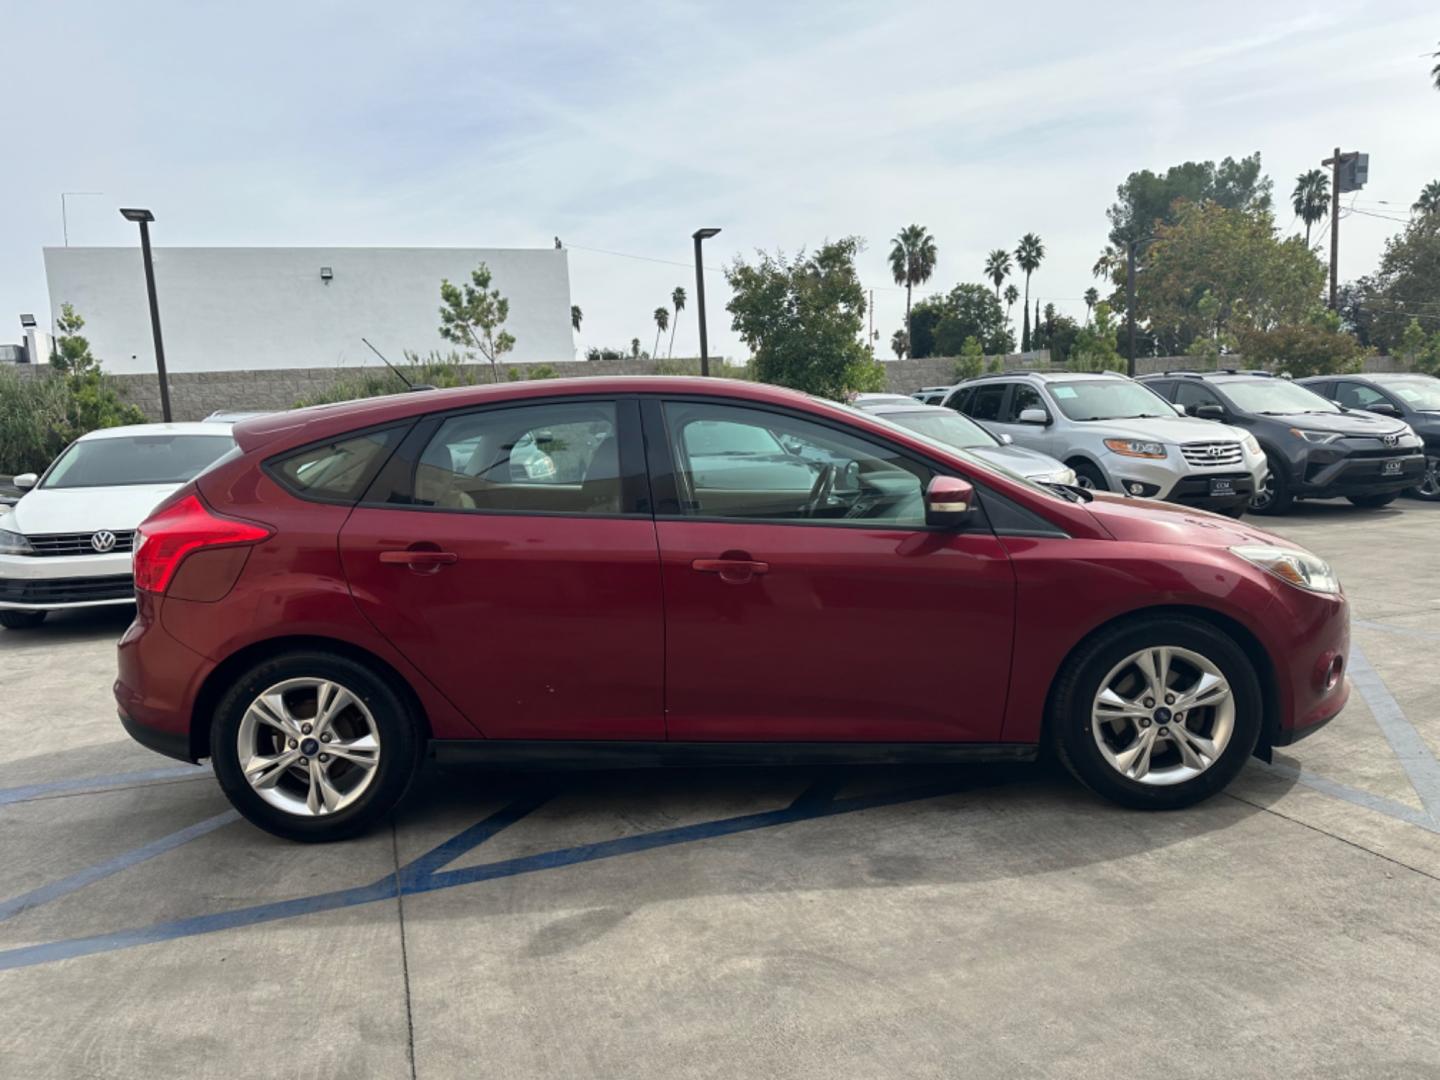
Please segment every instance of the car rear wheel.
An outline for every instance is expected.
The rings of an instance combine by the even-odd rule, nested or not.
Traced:
[[[1078,460],[1070,464],[1076,474],[1078,486],[1088,490],[1106,491],[1110,490],[1109,485],[1103,473],[1092,463]]]
[[[1267,455],[1269,470],[1267,475],[1255,491],[1249,505],[1250,512],[1265,515],[1273,515],[1287,512],[1293,504],[1294,500],[1283,472],[1274,458]]]
[[[1053,694],[1049,733],[1060,757],[1076,777],[1098,793],[1125,806],[1146,809],[1175,809],[1192,805],[1222,790],[1243,766],[1257,743],[1262,723],[1262,699],[1255,669],[1235,641],[1208,623],[1185,617],[1151,617],[1128,622],[1095,636],[1066,663]]]
[[[1349,496],[1347,500],[1357,507],[1370,509],[1383,507],[1395,501],[1398,497],[1398,493],[1378,494],[1358,496]]]
[[[1426,462],[1426,470],[1419,485],[1406,490],[1408,495],[1427,501],[1440,501],[1440,456],[1428,456]]]
[[[382,678],[348,657],[322,652],[297,652],[266,660],[241,676],[223,697],[212,720],[210,745],[216,778],[232,803],[249,821],[276,835],[293,840],[317,842],[345,839],[368,830],[398,805],[418,769],[424,744],[421,724],[412,707]]]
[[[31,629],[37,627],[43,623],[49,613],[45,611],[2,610],[0,614],[0,627],[13,630]]]

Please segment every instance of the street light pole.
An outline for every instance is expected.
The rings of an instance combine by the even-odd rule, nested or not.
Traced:
[[[156,219],[149,209],[123,208],[119,211],[126,220],[138,223],[140,232],[141,245],[159,382],[160,398],[163,422],[170,423],[172,417],[153,266],[153,261],[148,228],[148,224]]]
[[[709,366],[703,267],[702,260],[702,241],[718,234],[722,230],[714,227],[699,228],[693,235],[696,273],[696,286],[700,344],[701,374],[704,378],[709,376]]]

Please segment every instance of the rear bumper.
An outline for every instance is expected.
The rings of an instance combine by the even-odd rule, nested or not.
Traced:
[[[148,749],[175,759],[197,764],[199,760],[192,755],[191,743],[188,732],[178,733],[149,727],[139,723],[121,709],[118,714],[122,725],[127,733],[137,742]]]
[[[121,637],[117,649],[117,676],[113,689],[123,727],[137,742],[160,753],[186,761],[198,761],[197,747],[204,743],[194,737],[192,719],[196,694],[215,664],[171,636],[158,621],[154,598],[142,593],[137,605],[136,618]]]
[[[1301,498],[1327,498],[1395,493],[1419,484],[1424,476],[1426,466],[1425,453],[1417,451],[1387,458],[1369,457],[1352,457],[1329,463],[1311,462],[1303,466],[1303,476],[1296,481],[1294,493]],[[1385,472],[1386,462],[1398,462],[1398,472]]]

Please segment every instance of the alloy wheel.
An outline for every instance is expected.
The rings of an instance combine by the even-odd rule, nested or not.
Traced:
[[[373,714],[359,696],[337,682],[319,678],[293,678],[276,684],[257,696],[243,714],[237,736],[238,763],[248,784],[265,802],[288,813],[303,816],[324,816],[343,810],[361,797],[375,778],[382,748]]]
[[[1267,510],[1274,501],[1275,495],[1274,473],[1268,471],[1263,481],[1256,489],[1250,501],[1249,508],[1257,512]]]
[[[1440,457],[1432,457],[1426,458],[1426,471],[1416,489],[1422,498],[1433,500],[1440,499]]]
[[[1121,776],[1142,784],[1160,786],[1183,783],[1205,772],[1222,756],[1235,728],[1235,699],[1228,682],[1216,664],[1198,652],[1173,646],[1156,646],[1137,651],[1115,666],[1103,680],[1092,704],[1092,734],[1104,760]]]

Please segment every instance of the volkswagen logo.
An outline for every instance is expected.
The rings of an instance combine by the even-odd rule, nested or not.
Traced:
[[[114,549],[117,539],[113,532],[106,530],[101,530],[92,535],[90,542],[93,549],[98,553],[108,553]]]
[[[1399,436],[1395,434],[1388,434],[1383,437],[1383,441],[1386,446],[1393,447],[1397,445]]]

